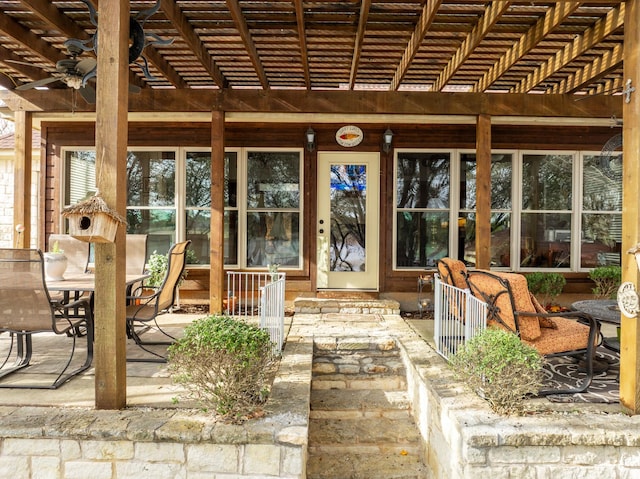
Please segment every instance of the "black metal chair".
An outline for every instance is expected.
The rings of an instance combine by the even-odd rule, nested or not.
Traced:
[[[157,317],[171,311],[175,301],[177,289],[183,274],[186,262],[186,252],[191,240],[175,244],[171,247],[167,255],[167,270],[162,285],[154,290],[154,294],[146,294],[147,286],[143,286],[144,292],[138,296],[135,291],[127,298],[131,303],[126,310],[127,335],[142,349],[154,357],[148,358],[128,358],[129,361],[137,361],[166,362],[166,357],[146,347],[152,345],[171,345],[176,339],[162,329],[157,322]],[[160,332],[170,339],[169,341],[143,341],[140,335],[152,328]]]
[[[44,259],[41,251],[33,249],[0,249],[0,333],[6,333],[10,336],[6,339],[7,352],[0,361],[0,379],[31,365],[33,346],[32,336],[37,333],[52,333],[67,338],[72,342],[70,355],[61,371],[55,371],[56,377],[52,384],[25,384],[22,376],[19,382],[0,382],[0,388],[19,388],[56,389],[74,376],[86,370],[91,366],[93,355],[93,318],[88,298],[83,298],[65,304],[52,300],[47,289],[44,274]],[[81,365],[69,371],[76,351],[76,341],[79,336],[78,331],[86,331],[85,338],[87,342],[85,360]]]

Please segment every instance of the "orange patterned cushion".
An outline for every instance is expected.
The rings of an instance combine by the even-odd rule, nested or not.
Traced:
[[[557,325],[551,317],[539,317],[539,323],[541,328],[557,329]],[[543,314],[547,314],[546,310],[538,301],[533,294],[530,294],[530,298],[533,305],[536,311],[537,312]]]
[[[516,312],[524,312],[535,313],[537,312],[532,303],[530,294],[525,276],[519,274],[509,273],[494,273],[508,282],[512,292]],[[521,338],[525,340],[534,340],[540,337],[541,333],[540,326],[539,317],[533,316],[518,316],[518,324]]]
[[[542,355],[586,349],[588,344],[589,330],[589,326],[568,318],[558,317],[554,317],[553,319],[557,329],[543,329],[540,337],[532,341],[524,341],[538,350]]]
[[[466,289],[467,285],[465,277],[466,270],[466,265],[462,261],[451,258],[441,258],[438,263],[438,271],[442,280],[448,284],[461,289]]]

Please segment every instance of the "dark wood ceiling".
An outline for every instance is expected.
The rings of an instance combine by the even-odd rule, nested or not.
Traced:
[[[143,89],[186,89],[409,90],[440,92],[562,93],[587,94],[619,92],[623,85],[622,66],[624,3],[616,0],[576,2],[441,0],[341,0],[203,1],[161,0],[159,10],[143,22],[145,31],[173,41],[170,45],[147,45],[143,52],[154,79],[147,79],[139,65],[131,64],[132,81]],[[64,42],[69,38],[88,39],[95,31],[86,6],[80,1],[0,0],[0,84],[8,89],[50,76],[58,61],[68,57]],[[156,1],[130,1],[132,15],[153,7]],[[60,81],[49,85],[50,88],[66,87]]]

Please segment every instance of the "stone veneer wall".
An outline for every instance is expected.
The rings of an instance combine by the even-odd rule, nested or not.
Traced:
[[[640,416],[627,416],[618,408],[614,410],[602,405],[574,404],[540,404],[546,411],[522,417],[505,417],[494,414],[483,400],[463,387],[453,376],[442,358],[401,319],[397,318],[392,329],[396,329],[407,371],[409,394],[412,399],[414,416],[425,442],[425,457],[434,474],[434,479],[458,479],[501,478],[537,479],[574,478],[623,479],[640,478]]]
[[[13,225],[14,221],[13,217],[14,211],[14,172],[13,149],[9,152],[0,149],[0,247],[5,248],[10,248],[14,247],[14,229]],[[37,242],[38,224],[39,219],[38,196],[40,162],[37,154],[34,158],[32,166],[32,188],[31,201],[32,205],[31,212],[31,247],[37,247]]]
[[[190,479],[233,478],[262,479],[270,477],[297,479],[306,477],[310,389],[313,349],[312,338],[300,336],[294,323],[291,329],[271,397],[265,406],[268,413],[264,418],[252,420],[243,425],[234,425],[211,421],[210,415],[197,410],[135,408],[118,411],[100,411],[78,408],[0,407],[0,477],[16,479],[87,479],[139,479],[143,478],[164,479],[186,478]]]

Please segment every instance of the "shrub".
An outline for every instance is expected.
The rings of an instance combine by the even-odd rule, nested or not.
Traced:
[[[596,287],[592,289],[593,294],[601,298],[608,298],[615,299],[619,287],[621,283],[621,279],[622,271],[620,266],[612,265],[606,266],[596,267],[589,272],[589,278],[594,281]]]
[[[566,283],[566,280],[562,274],[553,272],[535,272],[526,275],[529,291],[535,295],[545,307],[553,303],[553,302],[561,293]]]
[[[521,414],[524,409],[524,400],[527,395],[537,394],[541,386],[543,358],[534,348],[522,342],[517,335],[502,329],[488,328],[463,345],[452,358],[450,364],[456,375],[487,400],[494,411],[500,414]]]
[[[188,397],[195,399],[206,409],[213,409],[218,415],[233,421],[239,421],[255,413],[268,397],[271,375],[276,364],[268,332],[239,320],[225,316],[210,316],[195,321],[185,328],[184,336],[168,348],[168,366],[175,382],[184,386],[188,392]]]

